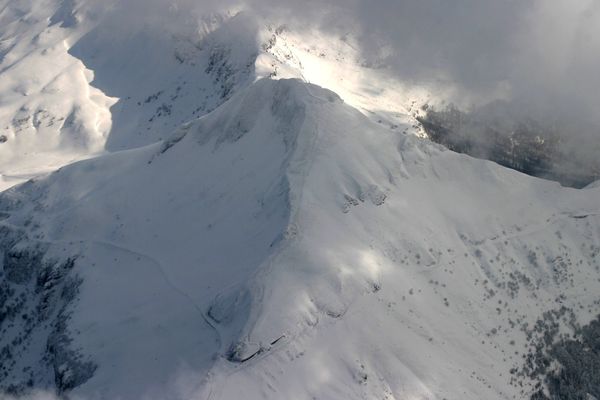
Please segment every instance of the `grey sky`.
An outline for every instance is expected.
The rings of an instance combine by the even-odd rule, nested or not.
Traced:
[[[337,33],[351,32],[358,36],[364,57],[380,57],[400,79],[416,85],[440,80],[456,89],[457,99],[448,99],[464,103],[466,99],[476,103],[503,93],[515,104],[538,118],[561,119],[573,128],[569,136],[591,139],[600,138],[599,130],[589,126],[600,126],[598,107],[600,102],[600,0],[309,0],[220,0],[129,0],[118,2],[121,8],[135,12],[137,17],[127,18],[129,12],[119,12],[123,18],[174,24],[175,16],[181,19],[242,3],[242,8],[282,23],[312,24]]]

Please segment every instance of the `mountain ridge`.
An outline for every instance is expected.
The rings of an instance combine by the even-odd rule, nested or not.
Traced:
[[[211,393],[213,398],[256,398],[307,397],[345,398],[418,396],[479,398],[521,396],[519,382],[533,392],[536,380],[510,373],[521,361],[507,352],[515,345],[527,349],[537,336],[527,330],[545,311],[557,316],[557,323],[567,330],[570,319],[584,325],[595,316],[598,257],[598,188],[575,190],[507,170],[495,164],[459,155],[411,136],[384,129],[341,101],[335,94],[299,80],[258,80],[207,116],[186,124],[165,141],[72,164],[49,176],[6,191],[0,197],[7,239],[3,240],[4,254],[12,255],[23,246],[33,267],[26,280],[7,280],[12,287],[27,286],[49,268],[56,271],[61,290],[78,293],[52,324],[63,327],[61,347],[45,359],[64,361],[49,369],[31,344],[19,349],[22,360],[31,360],[28,368],[51,381],[34,382],[34,386],[68,392],[75,398],[203,397]],[[34,299],[17,307],[10,332],[18,334],[16,316],[37,309]],[[35,240],[61,257],[56,258],[36,249]],[[45,321],[31,329],[43,339]],[[5,257],[4,265],[20,266]],[[425,361],[431,357],[439,364],[435,367]]]
[[[91,2],[46,0],[39,3],[25,1],[2,10],[3,17],[26,21],[2,27],[5,57],[19,59],[25,75],[39,68],[30,57],[70,64],[57,75],[68,81],[74,72],[85,95],[75,100],[99,102],[98,114],[105,115],[102,146],[63,159],[63,145],[56,147],[58,162],[21,157],[45,168],[18,177],[25,182],[0,193],[0,396],[27,396],[41,390],[41,396],[78,399],[315,399],[428,399],[537,398],[554,376],[546,364],[560,364],[554,347],[565,350],[581,333],[593,332],[600,305],[600,185],[577,190],[515,172],[491,162],[459,154],[417,137],[418,102],[432,93],[409,90],[374,66],[378,60],[358,60],[351,34],[343,37],[256,22],[243,13],[216,14],[198,23],[191,15],[179,26],[148,20],[119,29],[134,2],[115,9]],[[30,83],[31,95],[13,99],[50,104],[60,90],[40,97],[48,81]],[[11,41],[37,44],[30,56],[9,49]],[[79,141],[96,131],[85,128],[94,118],[83,118],[75,135]],[[40,131],[27,111],[26,131],[34,143]],[[48,134],[64,137],[62,122]],[[10,137],[2,149],[6,155],[16,142]],[[37,144],[20,150],[40,155]],[[112,45],[123,29],[131,33]],[[24,37],[7,38],[22,28]],[[60,112],[78,108],[69,102]],[[4,120],[16,120],[9,111]]]

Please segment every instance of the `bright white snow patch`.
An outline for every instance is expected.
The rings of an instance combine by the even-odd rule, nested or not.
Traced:
[[[81,61],[69,55],[67,42],[68,32],[57,24],[48,26],[48,21],[44,19],[51,2],[35,2],[30,9],[22,10],[15,4],[7,5],[2,11],[3,22],[0,32],[4,56],[0,59],[0,92],[2,96],[0,103],[0,135],[4,143],[0,143],[0,190],[29,178],[55,169],[73,160],[102,151],[111,127],[111,115],[109,108],[117,100],[109,98],[89,84],[93,79],[93,73],[85,68]],[[24,13],[19,20],[15,14]]]

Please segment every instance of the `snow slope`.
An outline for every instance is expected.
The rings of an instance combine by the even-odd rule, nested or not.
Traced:
[[[142,20],[144,4],[129,3],[113,4],[74,0],[70,1],[48,0],[41,1],[19,0],[0,3],[2,25],[0,29],[0,91],[2,98],[0,145],[0,190],[79,159],[107,150],[132,148],[154,142],[182,123],[210,111],[227,99],[239,85],[243,86],[254,80],[253,65],[257,46],[253,22],[248,19],[227,14],[207,15],[186,25],[178,21],[179,15],[171,15],[172,22],[131,24],[126,36],[123,31],[123,19],[137,13]]]
[[[350,32],[341,37],[300,26],[287,27],[254,14],[233,9],[201,13],[161,2],[130,2],[81,0],[6,0],[0,3],[0,91],[2,95],[0,117],[0,190],[56,169],[71,162],[104,152],[130,149],[156,142],[181,124],[212,111],[238,91],[260,78],[297,78],[329,88],[374,121],[393,130],[422,133],[415,118],[419,106],[431,100],[433,88],[409,88],[392,76],[378,60],[362,60],[355,39]]]
[[[448,151],[425,141],[375,123],[330,91],[298,80],[263,79],[238,92],[209,115],[180,126],[167,139],[138,149],[121,151],[69,165],[46,177],[12,188],[0,195],[0,233],[4,299],[0,356],[3,389],[18,393],[28,386],[71,394],[71,398],[96,399],[237,399],[374,399],[505,399],[526,397],[534,383],[509,371],[520,367],[532,339],[544,333],[530,330],[545,312],[556,313],[561,329],[568,330],[569,318],[583,325],[598,314],[600,281],[600,188],[570,189]]]
[[[23,1],[3,1],[0,7],[0,123],[0,190],[39,174],[52,170],[73,160],[101,151],[111,127],[110,106],[117,100],[108,97],[89,84],[94,78],[93,72],[86,68],[82,62],[69,54],[68,33],[61,25],[59,14],[52,15],[54,2],[49,0],[31,2]]]

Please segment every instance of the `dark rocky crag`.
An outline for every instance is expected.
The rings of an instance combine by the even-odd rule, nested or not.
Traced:
[[[515,116],[505,110],[497,111],[502,105],[466,113],[452,105],[439,110],[424,105],[424,115],[416,117],[431,140],[459,153],[493,161],[503,166],[537,177],[557,181],[564,186],[581,188],[600,179],[600,160],[578,157],[565,145],[562,131],[554,124],[544,124],[526,116]]]

